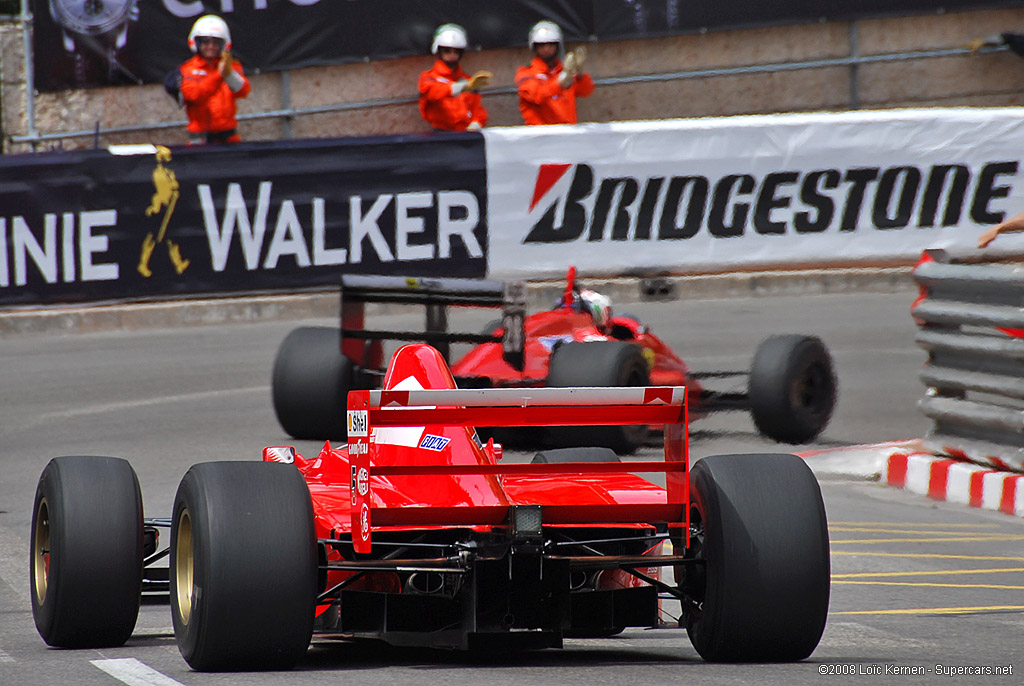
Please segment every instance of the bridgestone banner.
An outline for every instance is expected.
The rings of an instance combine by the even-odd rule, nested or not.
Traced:
[[[1018,109],[926,109],[865,112],[754,116],[546,127],[491,128],[485,130],[489,176],[490,276],[498,278],[558,276],[570,264],[592,274],[685,273],[757,267],[822,266],[899,261],[911,264],[925,248],[946,248],[956,255],[977,256],[976,239],[983,229],[1024,210],[1023,154],[1024,122]],[[1024,234],[1010,234],[986,252],[1021,252]]]
[[[33,0],[36,88],[45,91],[103,85],[161,81],[166,73],[189,57],[186,38],[196,17],[211,12],[223,16],[230,26],[236,55],[249,71],[264,71],[429,53],[433,30],[441,23],[456,22],[466,27],[473,47],[490,48],[526,45],[529,27],[541,18],[557,21],[571,42],[635,38],[764,25],[1019,5],[1015,0],[837,0],[776,0],[772,2],[655,0],[425,0],[106,0],[97,3],[80,0]]]
[[[191,148],[124,146],[114,153],[99,151],[0,156],[0,305],[87,301],[189,294],[247,292],[303,288],[337,284],[342,273],[430,276],[484,277],[487,265],[486,178],[482,139],[478,134],[441,134],[433,136],[341,139]]]

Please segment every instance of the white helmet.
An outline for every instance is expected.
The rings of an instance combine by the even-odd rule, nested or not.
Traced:
[[[611,299],[604,295],[588,289],[581,289],[579,293],[581,306],[581,309],[593,317],[596,328],[603,332],[607,332],[610,328],[612,316],[613,316]]]
[[[451,23],[440,25],[435,31],[431,50],[432,54],[437,54],[440,47],[445,47],[463,50],[467,49],[468,41],[467,33],[464,28],[457,24]]]
[[[216,38],[224,41],[224,50],[230,50],[232,44],[229,30],[225,21],[219,17],[211,14],[200,17],[194,24],[188,37],[188,43],[190,48],[193,53],[197,52],[196,38],[204,37],[209,38]]]
[[[531,49],[534,49],[535,44],[542,43],[562,43],[563,39],[562,32],[559,26],[551,21],[543,20],[538,22],[530,29],[528,41]]]

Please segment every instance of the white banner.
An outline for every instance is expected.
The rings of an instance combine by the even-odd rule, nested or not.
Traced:
[[[484,129],[488,170],[489,275],[496,278],[558,276],[571,264],[590,274],[715,271],[751,267],[826,266],[897,261],[912,264],[925,248],[945,248],[956,256],[978,255],[977,236],[987,227],[1024,210],[1024,111],[1009,109],[933,109],[751,116],[559,126]],[[984,254],[1024,254],[1024,233],[1000,237]]]

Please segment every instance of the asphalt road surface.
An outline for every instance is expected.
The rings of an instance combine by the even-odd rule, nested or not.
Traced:
[[[277,346],[296,322],[269,323],[57,337],[13,338],[0,343],[0,684],[251,684],[394,683],[495,684],[746,683],[1021,683],[1024,661],[1024,522],[1009,516],[940,503],[870,482],[820,476],[830,524],[833,576],[829,622],[821,645],[807,662],[782,665],[719,665],[702,663],[681,629],[630,630],[612,639],[566,641],[566,648],[488,661],[460,654],[316,641],[298,670],[287,673],[219,675],[193,673],[177,653],[167,605],[143,605],[135,635],[123,649],[66,651],[48,649],[35,632],[28,599],[28,538],[33,494],[39,474],[51,456],[79,454],[114,455],[129,458],[140,476],[147,516],[167,516],[178,481],[191,463],[221,459],[258,459],[262,446],[294,443],[278,428],[269,399],[269,373]],[[929,425],[914,407],[923,390],[917,376],[925,354],[913,345],[914,328],[907,311],[914,294],[813,296],[625,305],[619,308],[641,317],[697,370],[745,369],[758,341],[772,333],[814,333],[826,340],[835,360],[841,391],[836,418],[817,442],[796,451],[918,437]],[[747,416],[733,412],[695,422],[691,452],[696,459],[713,453],[789,451],[757,436]],[[459,313],[466,325],[478,328],[490,312]],[[391,315],[373,323],[374,328],[410,323],[406,315]],[[319,450],[315,442],[297,442],[299,452],[308,455]],[[666,622],[676,611],[666,603]]]

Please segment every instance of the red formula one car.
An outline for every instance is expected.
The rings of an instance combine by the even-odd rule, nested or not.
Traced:
[[[684,387],[459,389],[440,353],[426,344],[400,347],[389,366],[382,390],[350,392],[345,413],[349,443],[306,459],[289,447],[265,447],[262,461],[200,463],[191,467],[180,482],[170,520],[144,520],[138,481],[127,460],[99,457],[64,457],[52,459],[39,479],[32,528],[31,594],[36,625],[46,643],[67,648],[122,645],[133,633],[145,569],[169,552],[171,614],[177,643],[185,660],[198,671],[289,667],[302,659],[313,635],[455,649],[560,647],[568,636],[609,636],[629,627],[683,626],[701,657],[718,661],[787,661],[804,659],[816,649],[826,622],[830,585],[828,530],[819,486],[807,465],[794,455],[730,455],[707,457],[689,470]],[[532,463],[503,463],[498,445],[479,441],[473,426],[664,425],[665,460],[624,463],[600,448],[539,452]],[[168,550],[156,551],[155,530],[163,525],[171,528]],[[661,604],[670,598],[682,609],[667,618]],[[664,488],[641,477],[648,473],[663,473]]]
[[[693,418],[724,410],[748,410],[759,432],[776,441],[795,444],[809,442],[823,430],[832,416],[837,390],[830,355],[820,338],[801,335],[772,336],[760,344],[749,371],[695,373],[651,329],[629,314],[613,316],[600,297],[577,286],[574,270],[570,268],[564,294],[553,309],[526,316],[526,288],[522,282],[505,283],[459,279],[407,279],[395,277],[342,277],[341,329],[303,327],[290,333],[279,348],[272,376],[273,403],[278,420],[289,435],[302,439],[342,439],[346,436],[343,422],[345,397],[348,390],[377,388],[384,374],[380,340],[424,340],[439,348],[447,359],[449,344],[457,342],[478,344],[451,367],[460,387],[565,387],[647,385],[686,385]],[[615,426],[587,429],[585,433],[565,427],[549,428],[539,437],[550,446],[601,445],[622,453],[631,452],[648,440],[647,426]],[[385,331],[366,329],[366,302],[426,305],[426,331]],[[454,333],[447,331],[449,306],[501,307],[504,313],[481,333]],[[747,390],[722,392],[704,386],[711,381],[748,376]],[[523,431],[495,433],[506,443],[523,441]]]

